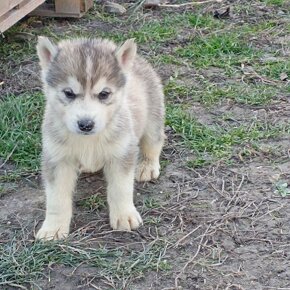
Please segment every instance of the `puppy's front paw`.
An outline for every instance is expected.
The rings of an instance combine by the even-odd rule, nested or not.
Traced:
[[[110,224],[113,229],[130,231],[139,227],[142,223],[142,219],[135,207],[132,207],[127,209],[121,210],[110,210]]]
[[[142,182],[149,181],[153,179],[157,179],[159,177],[160,171],[160,166],[158,162],[154,162],[150,160],[144,160],[137,166],[136,179],[137,181]]]
[[[56,240],[65,239],[68,235],[69,231],[69,227],[68,225],[50,224],[45,221],[41,228],[40,229],[35,236],[36,240],[45,240],[43,241],[52,240]]]

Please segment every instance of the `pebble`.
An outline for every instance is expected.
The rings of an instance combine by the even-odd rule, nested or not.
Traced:
[[[105,12],[113,14],[122,15],[126,13],[126,9],[122,5],[112,2],[106,2],[104,5],[104,10]]]

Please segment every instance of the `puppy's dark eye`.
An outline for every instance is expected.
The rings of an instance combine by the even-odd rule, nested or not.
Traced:
[[[100,100],[105,100],[109,97],[110,93],[110,92],[104,90],[98,94],[99,101]]]
[[[65,95],[68,99],[74,99],[76,98],[76,94],[74,93],[72,89],[68,88],[64,89],[63,91]]]

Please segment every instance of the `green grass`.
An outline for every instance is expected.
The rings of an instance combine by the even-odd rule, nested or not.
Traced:
[[[255,65],[255,69],[261,74],[263,74],[268,77],[275,80],[280,80],[280,76],[283,72],[284,73],[290,77],[290,61],[287,59],[284,60],[286,61],[282,61],[280,60],[276,62],[271,62],[269,61],[265,63],[261,64],[257,64]]]
[[[170,265],[164,258],[166,251],[165,243],[161,240],[157,240],[147,245],[146,249],[140,250],[134,250],[118,248],[110,250],[103,247],[92,248],[84,243],[48,242],[44,243],[38,242],[33,243],[20,241],[14,239],[6,244],[0,244],[0,288],[10,286],[19,287],[20,284],[23,288],[29,285],[38,288],[37,279],[42,278],[46,275],[45,269],[54,265],[63,265],[69,267],[76,267],[83,265],[95,268],[95,276],[104,277],[111,277],[119,281],[126,280],[127,282],[143,276],[144,272],[149,270],[156,271],[165,271],[169,269]]]
[[[177,36],[177,31],[175,27],[171,25],[166,25],[166,22],[162,23],[158,22],[151,22],[151,21],[147,24],[146,24],[137,30],[132,32],[129,32],[128,37],[129,38],[135,38],[137,43],[158,42],[156,43],[164,42]]]
[[[240,64],[242,62],[247,62],[252,60],[258,57],[259,53],[237,33],[228,33],[224,34],[212,34],[205,36],[199,36],[194,38],[191,43],[185,46],[177,48],[175,51],[176,57],[180,57],[186,59],[190,63],[196,67],[201,67],[203,68],[211,66],[226,68],[231,66]]]
[[[160,203],[159,200],[156,199],[152,197],[148,197],[144,199],[144,207],[147,209],[159,208],[160,207]]]
[[[181,82],[177,82],[177,80],[172,79],[165,85],[165,92],[167,99],[173,102],[189,102],[193,101],[198,102],[207,106],[211,106],[221,101],[229,99],[233,100],[237,103],[251,105],[262,105],[269,104],[278,95],[280,88],[272,85],[244,83],[218,84],[208,81],[203,81],[197,84],[185,84]]]
[[[285,3],[287,2],[284,0],[261,0],[259,1],[263,2],[268,5],[274,5],[281,6]]]
[[[0,43],[0,54],[1,68],[7,70],[11,69],[7,65],[8,61],[13,63],[15,65],[20,65],[22,61],[29,60],[27,59],[37,61],[35,45],[36,45],[36,41],[28,41],[22,42],[12,41],[8,42]]]
[[[17,166],[17,169],[21,169],[23,171],[39,171],[39,166],[41,143],[40,130],[44,104],[44,100],[41,93],[35,93],[31,94],[27,94],[16,96],[7,96],[4,100],[0,102],[0,157],[5,160],[12,162]]]
[[[207,126],[200,123],[188,114],[180,107],[172,106],[168,106],[166,124],[170,126],[181,138],[181,142],[194,152],[196,156],[195,160],[190,161],[190,165],[195,167],[214,162],[218,160],[230,160],[234,153],[234,148],[238,146],[240,147],[254,141],[263,140],[289,134],[289,128],[278,124],[276,125],[271,125],[257,121],[250,124],[244,124],[227,128],[219,126]]]
[[[105,197],[98,193],[92,195],[87,198],[80,201],[79,202],[80,205],[90,210],[91,211],[100,210],[106,207],[106,202]]]
[[[205,16],[197,14],[188,14],[187,17],[189,24],[195,28],[211,28],[221,27],[221,24],[222,22],[215,19],[211,16]]]

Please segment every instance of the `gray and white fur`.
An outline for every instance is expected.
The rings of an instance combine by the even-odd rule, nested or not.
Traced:
[[[160,79],[151,66],[141,57],[136,54],[136,45],[132,39],[126,41],[122,46],[118,47],[111,41],[100,39],[83,39],[65,40],[55,44],[45,37],[39,37],[37,50],[40,61],[44,91],[46,98],[46,105],[42,129],[42,142],[43,146],[42,163],[42,172],[46,195],[46,216],[42,226],[36,235],[36,238],[45,240],[65,238],[68,234],[72,215],[72,197],[79,172],[94,172],[103,169],[107,183],[107,198],[110,215],[110,224],[113,229],[124,230],[136,229],[143,222],[133,203],[133,197],[134,177],[138,181],[147,181],[158,178],[160,168],[159,159],[164,139],[164,97]]]

